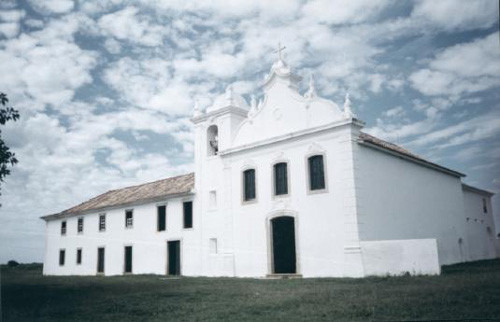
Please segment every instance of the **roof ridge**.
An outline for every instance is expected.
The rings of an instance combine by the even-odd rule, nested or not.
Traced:
[[[178,175],[161,179],[160,179],[153,181],[147,182],[140,184],[128,186],[121,188],[109,190],[106,192],[104,193],[115,191],[123,190],[125,189],[138,187],[156,183],[162,181],[166,180],[173,179],[190,175],[194,174],[194,172],[190,172],[182,175]]]

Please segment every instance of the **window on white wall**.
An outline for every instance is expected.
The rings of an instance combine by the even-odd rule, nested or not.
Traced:
[[[217,254],[218,251],[217,246],[217,239],[215,238],[210,238],[209,243],[209,248],[210,254]]]
[[[80,248],[77,249],[76,264],[79,265],[82,263],[82,249]]]
[[[211,209],[215,209],[217,206],[217,197],[216,192],[217,191],[213,190],[209,192],[209,208]]]
[[[128,228],[132,228],[133,226],[133,210],[126,210],[125,213],[125,227]]]
[[[106,229],[106,215],[104,214],[100,214],[99,217],[99,231],[105,231]]]
[[[67,226],[67,222],[66,221],[62,221],[61,224],[61,235],[66,235]]]
[[[482,199],[483,207],[483,213],[487,213],[488,212],[486,199],[484,198]]]
[[[243,198],[244,196],[244,201],[250,201],[255,200],[256,196],[255,175],[255,169],[248,169],[243,172],[243,187],[244,191]]]
[[[277,195],[284,195],[288,194],[288,182],[287,163],[283,162],[279,163],[278,163],[273,166],[274,170],[274,194]]]
[[[212,156],[217,155],[219,150],[218,133],[218,129],[216,125],[211,125],[207,130],[207,146],[208,156]]]
[[[165,231],[166,229],[166,205],[159,205],[161,206],[157,206],[157,231]]]
[[[183,202],[183,226],[185,229],[188,228],[193,228],[193,205],[192,201],[185,201],[187,202]]]
[[[59,253],[59,264],[60,266],[64,266],[65,264],[65,249],[61,249]]]
[[[79,217],[81,218],[78,218],[77,225],[77,232],[79,233],[83,233],[83,223],[84,225],[83,219],[84,221],[83,217]]]
[[[324,166],[323,155],[315,155],[308,158],[309,176],[309,188],[311,191],[320,190],[325,190],[325,183]]]

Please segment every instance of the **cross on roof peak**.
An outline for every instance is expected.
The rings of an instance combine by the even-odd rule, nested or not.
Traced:
[[[278,49],[272,53],[278,53],[279,60],[281,61],[283,60],[282,57],[282,51],[286,49],[286,46],[281,46],[281,42],[279,42],[278,45]]]

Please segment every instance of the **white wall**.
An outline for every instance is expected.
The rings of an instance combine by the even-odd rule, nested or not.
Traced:
[[[465,189],[463,189],[464,211],[464,221],[466,228],[466,235],[464,239],[464,243],[467,251],[466,261],[494,258],[500,256],[500,241],[495,236],[495,226],[493,218],[493,214],[491,200],[490,196]],[[487,212],[483,212],[483,197],[487,203]]]
[[[169,199],[164,202],[154,203],[123,208],[106,211],[106,231],[100,232],[98,228],[99,213],[88,214],[84,216],[84,230],[82,234],[77,233],[77,216],[66,218],[67,224],[67,232],[65,236],[61,235],[61,219],[47,221],[47,233],[46,250],[44,264],[44,275],[95,275],[97,271],[97,247],[105,247],[105,275],[119,275],[124,273],[124,246],[133,246],[133,274],[166,274],[166,246],[168,240],[181,240],[181,272],[185,275],[198,275],[202,273],[196,269],[200,267],[200,231],[198,227],[200,219],[197,213],[193,213],[193,229],[183,229],[183,220],[182,201],[193,199],[189,195],[186,198]],[[167,203],[167,231],[157,232],[157,212],[156,205]],[[125,228],[125,209],[133,209],[133,215],[134,219],[132,228]],[[59,249],[66,249],[66,258],[64,266],[59,266]],[[76,248],[82,248],[82,265],[76,265]]]
[[[466,259],[466,249],[458,242],[460,238],[464,239],[467,235],[464,222],[464,212],[461,179],[387,154],[358,144],[356,151],[356,187],[359,210],[360,236],[363,241],[414,239],[437,239],[440,265],[462,262]]]
[[[375,241],[367,241],[361,242],[364,266],[364,272],[366,276],[375,275],[399,275],[407,273],[414,275],[435,275],[440,274],[440,267],[438,259],[437,239],[418,239],[416,240],[397,240]]]
[[[253,149],[223,157],[227,170],[226,176],[230,179],[231,210],[234,234],[235,276],[261,277],[271,273],[271,246],[270,219],[276,216],[285,215],[295,217],[296,232],[297,272],[305,277],[346,276],[358,276],[362,270],[360,257],[358,263],[346,268],[345,246],[350,245],[348,237],[350,218],[346,216],[352,206],[345,200],[353,200],[352,179],[352,160],[346,159],[351,143],[351,124],[333,128],[324,133],[292,139],[287,141]],[[308,188],[308,170],[307,157],[317,154],[324,155],[326,190],[319,193],[310,192]],[[273,191],[273,164],[283,161],[288,162],[289,194],[284,197],[275,197]],[[242,172],[250,167],[256,170],[256,188],[257,200],[245,204],[242,200],[243,191]]]

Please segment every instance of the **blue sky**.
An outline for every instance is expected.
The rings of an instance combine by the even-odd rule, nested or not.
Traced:
[[[430,160],[467,174],[465,182],[500,194],[500,52],[498,27],[498,0],[391,1],[387,0],[327,1],[264,0],[250,1],[168,1],[140,0],[135,1],[9,0],[0,2],[0,91],[7,93],[13,106],[20,110],[22,119],[1,129],[3,136],[20,161],[2,186],[0,217],[0,260],[43,261],[44,225],[39,216],[58,212],[108,190],[192,171],[193,155],[192,125],[189,120],[196,99],[203,108],[228,85],[248,99],[251,94],[262,96],[259,86],[276,57],[273,53],[279,41],[286,46],[286,59],[295,71],[307,79],[313,73],[318,93],[341,105],[346,91],[350,93],[355,113],[366,122],[366,131],[401,145]],[[498,222],[500,198],[495,197],[494,206]],[[303,82],[302,93],[308,82]]]

